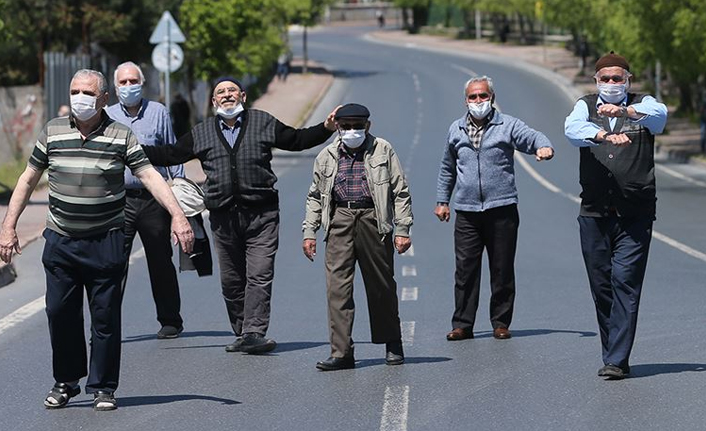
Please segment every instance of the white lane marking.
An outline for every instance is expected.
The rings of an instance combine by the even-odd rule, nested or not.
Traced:
[[[402,288],[401,297],[401,301],[416,301],[418,298],[418,288],[416,287],[404,287]]]
[[[416,149],[420,143],[421,131],[423,120],[423,111],[424,103],[421,94],[421,84],[418,76],[415,72],[411,72],[415,93],[417,95],[416,104],[416,111],[417,113],[415,121],[414,134],[411,146],[410,146],[408,154],[403,164],[404,170],[407,176],[409,177],[411,170],[411,163]]]
[[[694,179],[683,174],[677,171],[662,165],[656,164],[656,168],[669,175],[682,180],[689,183],[702,187],[706,187],[706,182]]]
[[[0,334],[4,333],[4,332],[28,319],[45,308],[45,297],[44,295],[26,304],[4,317],[0,319]],[[131,254],[129,261],[132,263],[135,259],[139,259],[145,255],[144,248],[141,249]]]
[[[515,156],[521,166],[536,180],[544,187],[553,192],[561,195],[577,203],[580,203],[580,198],[576,196],[564,191],[543,177],[529,165],[529,162],[516,153]],[[674,239],[655,230],[652,233],[654,238],[684,253],[702,261],[706,263],[706,253],[694,249]]]
[[[380,431],[407,431],[409,396],[410,386],[388,386],[385,390],[381,422],[380,427]]]
[[[417,272],[416,267],[415,265],[403,265],[402,268],[402,276],[417,276]]]
[[[476,72],[472,70],[457,64],[451,63],[450,64],[451,67],[469,75],[473,77],[478,76]]]
[[[0,334],[1,334],[16,325],[31,317],[45,307],[45,297],[42,296],[38,298],[14,311],[0,320]]]
[[[414,341],[414,336],[416,323],[413,321],[405,321],[400,323],[402,340],[404,346],[412,346]]]

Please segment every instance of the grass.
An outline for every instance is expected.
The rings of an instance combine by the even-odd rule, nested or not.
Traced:
[[[12,190],[15,186],[19,177],[26,167],[26,160],[20,159],[16,159],[0,164],[0,193],[7,190],[5,188]]]

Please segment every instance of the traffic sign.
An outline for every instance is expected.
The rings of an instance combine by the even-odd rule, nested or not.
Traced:
[[[184,43],[186,40],[184,35],[173,17],[169,11],[164,11],[160,20],[155,29],[150,37],[149,42],[152,44],[158,44],[164,42]]]
[[[152,56],[152,62],[155,68],[161,72],[173,72],[177,70],[183,65],[184,55],[183,51],[179,45],[175,43],[168,43],[164,42],[159,44],[153,49]]]

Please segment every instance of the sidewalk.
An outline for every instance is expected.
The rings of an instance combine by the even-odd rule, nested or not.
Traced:
[[[309,61],[309,73],[305,75],[301,74],[302,66],[301,61],[295,59],[292,64],[292,71],[284,82],[275,78],[269,85],[266,93],[253,103],[251,107],[267,111],[284,123],[299,128],[308,118],[326,92],[333,81],[333,76],[321,66],[313,62]],[[48,201],[48,189],[44,187],[34,191],[27,206],[18,221],[17,232],[21,247],[25,247],[40,237],[45,227]],[[0,262],[0,287],[9,284],[16,278],[14,266]],[[184,166],[188,177],[197,181],[203,181],[205,177],[198,161],[191,161]],[[4,218],[7,211],[7,205],[0,205],[0,221]]]
[[[589,59],[583,76],[579,75],[579,59],[568,50],[561,47],[551,46],[524,46],[494,43],[483,40],[457,40],[441,36],[421,35],[411,35],[404,31],[379,31],[371,33],[372,37],[380,40],[393,42],[401,44],[412,44],[461,52],[468,52],[512,58],[550,70],[560,75],[569,83],[577,96],[597,91],[592,77],[593,72],[593,60]],[[697,124],[690,123],[687,119],[677,118],[669,115],[665,133],[656,137],[656,150],[664,159],[685,161],[700,153],[700,130]],[[693,158],[696,162],[705,163],[702,158]],[[640,82],[636,82],[635,88],[639,89]],[[674,108],[670,107],[669,112],[673,114]]]

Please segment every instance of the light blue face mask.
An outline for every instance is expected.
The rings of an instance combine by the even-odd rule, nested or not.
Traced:
[[[136,84],[134,85],[122,86],[118,87],[118,96],[121,104],[122,104],[126,107],[133,107],[139,104],[142,98],[142,84]]]

